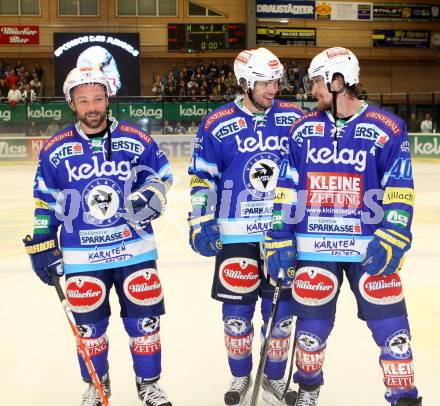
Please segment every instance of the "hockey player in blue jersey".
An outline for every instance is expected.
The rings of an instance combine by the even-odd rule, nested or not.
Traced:
[[[237,57],[234,64],[234,72],[243,94],[235,100],[209,113],[199,126],[192,161],[190,166],[192,211],[189,217],[190,230],[189,241],[194,251],[205,256],[216,256],[214,279],[212,287],[212,297],[222,302],[225,344],[229,365],[233,378],[224,400],[227,405],[245,404],[251,392],[252,344],[254,333],[252,321],[258,296],[262,297],[262,315],[266,324],[269,317],[273,288],[263,274],[260,244],[270,226],[274,198],[284,199],[275,195],[274,191],[282,157],[281,153],[287,142],[288,130],[292,123],[303,114],[302,110],[292,103],[275,99],[284,69],[276,56],[264,48],[242,51]],[[292,315],[290,292],[285,290],[279,307],[268,354],[263,383],[263,398],[271,405],[294,404],[296,393],[289,389],[284,400],[280,400],[286,386],[284,375],[291,333]]]
[[[66,275],[66,296],[97,374],[107,395],[110,395],[107,328],[110,314],[109,293],[114,285],[121,307],[120,314],[129,337],[138,394],[144,406],[171,405],[158,383],[161,371],[160,317],[164,312],[162,287],[156,266],[157,250],[150,222],[161,215],[165,209],[167,189],[171,186],[172,178],[168,161],[153,139],[139,128],[129,123],[120,123],[108,116],[110,85],[101,71],[90,68],[75,68],[68,75],[63,87],[64,94],[78,121],[75,125],[64,128],[47,141],[41,151],[34,185],[35,213],[34,234],[24,240],[34,270],[44,283],[52,284],[51,274]],[[98,391],[91,379],[82,357],[78,356],[82,378],[89,384],[80,405],[102,405]],[[60,245],[57,239],[60,228]]]
[[[344,48],[332,48],[319,53],[311,62],[308,73],[311,92],[318,102],[318,110],[307,114],[295,122],[290,131],[289,150],[283,161],[275,194],[291,192],[291,202],[274,205],[273,225],[266,238],[269,273],[275,277],[279,267],[296,267],[292,287],[297,318],[295,335],[296,371],[294,379],[300,386],[296,406],[316,406],[323,379],[323,367],[327,339],[333,327],[337,300],[344,273],[357,300],[358,317],[366,322],[380,351],[379,361],[382,368],[386,400],[393,406],[418,406],[422,404],[415,386],[410,331],[399,271],[403,264],[405,253],[410,249],[412,236],[410,230],[413,212],[414,195],[410,153],[406,128],[401,118],[358,99],[359,67],[356,55]]]

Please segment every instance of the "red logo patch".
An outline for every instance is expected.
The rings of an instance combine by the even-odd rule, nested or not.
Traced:
[[[213,122],[222,117],[225,117],[231,115],[235,112],[235,108],[231,107],[226,109],[220,110],[214,113],[210,116],[208,118],[205,123],[204,127],[205,131],[207,131]]]
[[[256,289],[260,284],[258,264],[256,260],[245,258],[234,257],[225,260],[220,264],[219,277],[222,284],[224,286],[229,290],[235,293],[248,293]]]
[[[142,306],[158,304],[163,298],[163,294],[160,280],[156,269],[152,268],[147,268],[133,273],[126,278],[123,285],[124,292],[129,300],[134,303]]]
[[[359,290],[363,298],[368,302],[379,305],[385,305],[397,303],[403,300],[403,292],[401,279],[398,274],[393,274],[386,276],[373,276],[366,273],[360,278],[359,285]]]
[[[279,63],[278,60],[274,59],[275,60],[270,60],[268,63],[269,67],[274,68],[278,67]]]
[[[146,336],[136,337],[131,338],[131,349],[134,354],[143,355],[149,355],[157,353],[161,348],[160,334],[159,331],[152,334]]]
[[[362,207],[362,175],[332,172],[307,172],[307,206],[330,207],[357,208]]]
[[[102,354],[108,350],[108,342],[106,336],[102,336],[98,338],[83,338],[81,339],[83,342],[86,348],[87,353],[90,357],[94,357],[98,356]]]
[[[325,357],[325,350],[323,349],[319,350],[315,352],[304,351],[301,347],[297,346],[296,349],[296,364],[298,368],[308,373],[316,373],[322,369],[323,364]]]
[[[53,145],[62,140],[69,137],[73,137],[74,135],[73,131],[71,129],[60,134],[55,135],[52,137],[44,144],[43,149],[44,151],[48,151]]]
[[[332,300],[337,292],[338,282],[336,276],[328,270],[312,266],[307,266],[298,269],[295,274],[295,279],[292,288],[292,294],[295,300],[302,304],[310,306],[317,306],[325,304]]]
[[[103,282],[97,278],[89,276],[76,276],[72,277],[69,277],[66,282],[66,297],[73,311],[79,313],[86,313],[96,309],[102,304],[105,298],[106,288]]]
[[[390,128],[395,135],[399,135],[401,131],[400,127],[399,126],[396,122],[386,115],[379,112],[371,111],[373,112],[368,112],[366,115],[367,118],[370,118],[379,121],[383,123],[389,128]]]
[[[147,143],[150,144],[152,143],[152,139],[144,132],[134,127],[129,126],[125,125],[121,125],[120,130],[124,132],[129,133],[135,134],[139,136],[141,138]]]
[[[384,381],[385,385],[389,388],[409,388],[414,386],[414,372],[412,358],[407,360],[381,360],[382,367],[384,376]]]
[[[270,340],[268,352],[267,356],[271,359],[279,362],[287,359],[290,347],[290,335],[287,337],[277,337]]]

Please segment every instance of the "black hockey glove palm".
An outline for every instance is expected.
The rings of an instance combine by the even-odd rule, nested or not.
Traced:
[[[58,246],[57,236],[51,235],[41,237],[33,238],[29,235],[22,239],[28,254],[29,254],[33,270],[43,282],[49,285],[53,285],[51,278],[51,273],[60,276],[64,275],[63,267],[62,254]]]

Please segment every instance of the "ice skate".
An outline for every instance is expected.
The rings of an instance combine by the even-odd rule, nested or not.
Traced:
[[[295,406],[314,406],[318,405],[317,400],[319,396],[320,386],[309,387],[300,385],[298,393],[298,396],[296,401]]]
[[[136,382],[138,393],[139,398],[142,402],[142,406],[172,406],[172,403],[168,399],[165,393],[158,384],[157,381],[150,381],[140,378],[136,378]]]
[[[224,401],[226,405],[238,405],[242,406],[247,404],[249,400],[250,392],[251,394],[250,388],[252,385],[252,378],[249,376],[245,376],[243,377],[233,377],[230,386],[228,390],[224,396]]]
[[[263,391],[263,399],[267,404],[275,406],[284,405],[289,405],[294,406],[297,396],[297,392],[289,388],[287,392],[286,391],[286,395],[282,400],[282,397],[286,388],[286,382],[284,379],[276,380],[272,380],[267,378],[267,376],[264,376],[262,385]]]
[[[95,385],[91,382],[87,382],[89,386],[86,391],[83,395],[82,400],[80,406],[102,406],[103,404],[98,391]],[[111,393],[110,388],[110,383],[109,376],[107,373],[101,380],[102,386],[108,399]]]

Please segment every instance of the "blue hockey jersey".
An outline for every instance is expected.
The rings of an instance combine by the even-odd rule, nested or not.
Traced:
[[[193,214],[199,209],[204,214],[214,214],[219,226],[222,243],[254,242],[263,241],[263,235],[270,227],[276,183],[282,158],[282,150],[286,147],[288,140],[288,130],[295,120],[303,115],[302,109],[292,103],[275,100],[273,106],[262,114],[253,114],[241,103],[243,99],[239,98],[209,113],[200,125],[195,141],[194,151],[189,170],[191,177],[191,191]]]
[[[78,124],[63,129],[48,140],[41,150],[34,186],[35,210],[34,235],[56,234],[61,225],[60,244],[63,253],[64,269],[66,273],[91,271],[126,266],[157,258],[157,251],[151,224],[139,232],[132,228],[123,217],[126,196],[148,182],[163,182],[168,188],[172,182],[171,170],[167,159],[152,138],[139,128],[131,124],[112,120],[110,126],[112,159],[107,161],[108,136],[90,140],[83,132]]]
[[[347,121],[335,120],[329,112],[312,112],[297,120],[290,129],[289,150],[282,164],[276,192],[281,197],[274,207],[273,220],[273,230],[296,233],[299,259],[322,261],[360,262],[365,254],[367,245],[378,227],[410,231],[415,197],[408,137],[404,122],[395,115],[364,103],[358,112]]]

